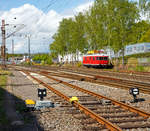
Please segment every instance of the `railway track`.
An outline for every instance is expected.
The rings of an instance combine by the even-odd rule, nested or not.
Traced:
[[[88,128],[88,125],[94,125],[93,128],[90,126],[92,129],[94,128],[98,130],[102,130],[106,128],[113,131],[116,130],[136,129],[143,129],[147,130],[150,129],[150,121],[149,123],[150,114],[125,104],[106,97],[92,92],[73,85],[69,83],[59,80],[50,76],[47,73],[41,72],[39,74],[44,76],[55,81],[59,84],[61,84],[65,85],[65,88],[61,89],[65,91],[73,88],[73,89],[81,92],[85,95],[82,95],[82,94],[78,96],[80,102],[79,103],[75,101],[74,101],[73,105],[78,109],[85,113],[87,115],[78,115],[78,110],[72,112],[76,114],[76,118],[80,119],[82,118],[86,118],[86,120],[81,121],[85,124],[86,123]],[[69,102],[70,98],[69,95],[67,96],[59,91],[53,88],[48,84],[39,79],[32,75],[26,70],[27,71],[22,71],[25,73],[41,84],[49,89],[64,99]]]
[[[141,72],[121,71],[117,72],[113,71],[106,71],[98,69],[95,69],[91,68],[93,69],[81,68],[74,68],[58,67],[53,67],[49,66],[51,67],[39,66],[29,66],[33,69],[34,68],[42,70],[42,69],[45,70],[49,70],[53,71],[52,70],[56,72],[69,72],[81,74],[88,75],[95,75],[99,76],[99,75],[103,77],[108,77],[121,79],[130,81],[141,82],[150,84],[150,72]]]
[[[86,73],[90,72],[90,74],[94,74],[93,73],[98,75],[101,74],[105,76],[117,77],[118,78],[130,79],[137,80],[139,81],[144,80],[148,82],[149,82],[150,78],[150,72],[142,72],[128,71],[120,70],[116,72],[117,71],[110,71],[110,70],[108,71],[99,69],[89,68],[88,69],[86,68],[69,67],[51,67],[53,66],[48,67],[34,66],[33,67],[42,69],[46,69],[58,71],[58,70],[65,71],[71,71],[79,73],[79,72],[84,73],[88,74]]]
[[[91,83],[96,83],[104,85],[106,85],[118,88],[122,88],[128,90],[131,88],[136,87],[137,87],[141,90],[139,91],[147,94],[150,94],[150,85],[149,83],[139,82],[132,81],[128,80],[125,80],[117,78],[113,78],[104,76],[96,75],[86,76],[88,75],[83,75],[75,73],[65,72],[59,72],[57,73],[49,71],[42,71],[43,73],[50,74],[54,76],[69,78],[78,80],[82,81],[93,82]]]
[[[150,79],[150,72],[146,72],[142,73],[143,72],[139,73],[141,72],[124,72],[120,71],[122,72],[118,71],[120,72],[110,71],[106,71],[100,70],[96,69],[98,70],[92,69],[74,69],[68,68],[70,69],[63,68],[59,70],[65,71],[68,71],[76,73],[80,73],[90,75],[94,75],[92,74],[96,75],[107,76],[105,77],[119,78],[129,80],[136,81],[145,82],[149,83]]]
[[[147,83],[138,81],[134,81],[132,80],[119,78],[111,77],[100,75],[88,73],[79,72],[81,73],[74,71],[69,71],[71,72],[67,71],[52,71],[48,70],[50,71],[40,70],[44,73],[49,74],[55,76],[67,78],[83,81],[85,81],[99,84],[103,85],[112,86],[110,87],[120,88],[124,89],[129,90],[129,89],[134,87],[139,88],[140,92],[147,94],[150,94],[150,83]],[[33,67],[32,69],[34,69]]]

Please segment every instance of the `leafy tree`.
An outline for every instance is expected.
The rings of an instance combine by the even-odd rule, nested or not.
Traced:
[[[131,28],[129,37],[131,44],[134,43],[142,42],[141,39],[141,38],[150,28],[150,23],[143,20],[138,22],[137,23],[133,24],[132,28]]]
[[[141,12],[147,14],[148,14],[150,2],[145,0],[140,0],[136,2],[135,1],[127,0],[96,0],[93,5],[89,10],[84,13],[80,13],[73,18],[65,19],[63,19],[60,23],[59,27],[56,34],[53,37],[54,41],[53,42],[50,46],[51,54],[52,57],[57,57],[60,53],[60,55],[64,55],[68,53],[74,53],[78,51],[84,52],[85,48],[87,50],[99,49],[104,48],[111,48],[116,52],[120,51],[120,50],[124,51],[124,47],[129,44],[139,42],[137,41],[141,40],[141,35],[145,41],[145,39],[143,35],[149,28],[149,23],[143,20],[143,21],[140,20],[141,16]],[[124,59],[124,53],[123,55],[122,59],[123,57]]]
[[[80,51],[82,52],[84,51],[84,47],[87,43],[85,36],[85,30],[84,26],[85,22],[85,16],[81,13],[79,13],[76,17],[75,15],[75,19],[72,24],[72,28],[70,28],[70,33],[71,39],[70,43],[71,41],[72,52],[75,53],[76,51]]]
[[[141,38],[139,41],[140,42],[150,42],[150,28]]]
[[[52,64],[52,57],[48,54],[36,54],[35,56],[34,54],[33,61],[39,61],[43,64]]]

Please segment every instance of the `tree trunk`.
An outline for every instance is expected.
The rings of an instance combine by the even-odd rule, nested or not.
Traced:
[[[122,50],[122,67],[124,70],[124,47]]]

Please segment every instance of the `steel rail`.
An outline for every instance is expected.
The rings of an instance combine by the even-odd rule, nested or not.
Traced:
[[[96,72],[95,71],[98,73],[102,72],[103,73],[117,73],[128,74],[126,75],[133,73],[131,74],[140,75],[144,76],[142,75],[146,76],[144,75],[149,75],[150,73],[150,72],[145,72],[131,71],[123,70],[119,70],[119,72],[117,71],[110,70],[112,71],[108,70],[107,71],[105,70],[106,71],[102,70],[95,70],[94,68],[90,68],[90,71],[94,72],[92,71]],[[88,69],[89,71],[89,68],[76,68],[78,67],[74,68],[75,67],[71,68],[73,67],[69,68],[69,70],[73,70],[82,71],[86,71]],[[67,69],[68,71],[68,66],[67,68],[65,67],[60,68],[63,69]],[[57,67],[55,67],[55,69],[60,69]],[[53,68],[54,68],[54,67],[53,66]]]
[[[134,83],[134,81],[129,81],[128,83],[128,80],[125,80],[117,78],[110,78],[106,76],[102,76],[94,75],[93,78],[84,76],[84,78],[80,78],[83,77],[83,76],[78,75],[74,74],[71,76],[63,76],[66,75],[69,75],[66,73],[65,72],[64,75],[60,75],[61,74],[57,75],[58,73],[56,74],[52,74],[55,76],[59,76],[68,78],[72,78],[74,77],[73,76],[77,78],[73,78],[78,80],[84,79],[82,80],[87,81],[89,82],[101,84],[111,86],[113,87],[126,89],[128,90],[130,88],[134,87],[135,85],[139,88],[142,93],[150,94],[150,88],[146,88],[148,87],[146,85],[148,85],[149,87],[149,84],[148,83],[145,85],[142,85],[145,83],[137,84],[139,83]],[[110,82],[104,79],[108,79],[114,81],[115,81],[115,80],[119,82],[124,82],[125,84],[113,82],[110,83]],[[52,72],[46,72],[49,73],[54,73]],[[45,70],[44,72],[46,73]]]
[[[145,117],[145,119],[149,118],[150,117],[150,113],[148,113],[142,110],[140,110],[131,106],[127,105],[123,103],[107,97],[102,95],[100,95],[96,93],[92,92],[88,90],[86,90],[77,86],[71,84],[63,81],[61,80],[56,79],[42,72],[40,73],[38,73],[45,76],[60,83],[64,84],[80,91],[86,93],[97,97],[101,99],[102,98],[112,101],[112,103],[121,107],[125,109],[138,114],[144,117]]]
[[[129,85],[127,86],[123,84],[121,86],[120,83],[116,83],[112,82],[111,83],[107,81],[104,81],[100,79],[98,80],[95,76],[95,79],[93,75],[93,78],[91,77],[84,76],[84,79],[83,76],[72,74],[74,75],[66,74],[68,73],[62,74],[55,74],[57,73],[53,74],[53,72],[41,71],[48,74],[49,73],[53,75],[54,76],[62,77],[74,79],[79,80],[83,80],[89,82],[101,84],[110,86],[118,88],[128,89],[131,88],[131,84],[129,87]],[[147,94],[150,94],[150,89],[144,88],[140,87],[142,88],[139,87],[140,91]]]
[[[125,83],[129,85],[133,85],[133,84],[137,86],[139,86],[143,88],[144,87],[145,89],[145,85],[146,86],[150,88],[150,83],[139,82],[139,81],[128,80],[120,78],[108,77],[109,76],[98,75],[94,75],[90,73],[87,73],[85,74],[84,75],[88,75],[93,76],[95,80],[96,79],[100,79],[105,80],[116,81],[114,82],[118,81],[116,82],[121,82]],[[76,73],[83,75],[82,73],[79,73],[75,71],[75,72],[73,70],[73,73]]]
[[[93,73],[96,74],[94,73],[98,74],[96,75],[103,74],[103,76],[110,76],[111,74],[111,77],[116,78],[118,78],[114,76],[119,75],[121,75],[122,78],[122,74],[124,76],[125,74],[126,77],[131,77],[131,73],[129,74],[130,73],[126,74],[128,73],[124,74],[126,73],[116,72],[111,71],[107,72],[109,71],[94,70],[89,70],[89,68],[87,72],[87,69],[78,69],[72,70],[74,69],[69,69],[65,68],[67,69],[64,68],[64,70],[70,71],[73,72],[80,73],[81,70],[81,73],[86,73],[88,75],[92,75]],[[139,77],[143,77],[141,78],[147,80],[150,79],[150,77],[147,75],[135,75],[136,78],[139,79]],[[61,70],[63,71],[63,69]],[[131,78],[127,78],[129,79]],[[150,75],[150,72],[149,73]],[[132,78],[133,80],[133,77]]]
[[[98,115],[92,111],[87,108],[76,102],[74,102],[73,105],[80,109],[82,112],[83,110],[85,114],[90,116],[90,117],[94,119],[99,123],[104,125],[109,129],[112,131],[122,131],[122,129],[116,125],[114,124],[113,124],[102,117]],[[47,84],[42,81],[31,75],[30,74],[29,72],[21,70],[23,71],[21,72],[23,72],[35,80],[40,84],[41,84],[46,87],[53,92],[67,101],[70,102],[69,100],[70,98],[66,96],[57,90],[56,90]]]
[[[149,83],[137,82],[139,81],[135,82],[137,81],[132,81],[118,78],[111,78],[107,76],[93,75],[93,77],[95,77],[97,79],[102,79],[106,80],[104,79],[109,80],[115,81],[122,82],[126,83],[127,81],[127,84],[134,84],[138,86],[149,86],[150,88],[150,84]]]

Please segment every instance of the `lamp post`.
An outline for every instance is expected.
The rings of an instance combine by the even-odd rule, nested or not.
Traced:
[[[2,60],[2,64],[4,68],[6,67],[5,56],[6,58],[5,47],[6,43],[4,42],[6,42],[5,35],[5,20],[2,20],[2,24],[1,28],[2,34],[2,41],[1,52]]]
[[[2,24],[1,28],[2,34],[2,41],[1,52],[2,60],[2,64],[5,69],[6,65],[6,39],[10,37],[20,30],[26,26],[23,24],[19,24],[21,25],[20,28],[17,29],[12,33],[7,36],[6,37],[5,31],[6,33],[5,29],[5,26],[11,25],[9,24],[5,24],[5,20],[2,20]],[[16,18],[17,17],[13,18],[16,19]],[[17,27],[15,26],[14,26],[15,28]]]
[[[27,39],[28,37],[28,52],[29,60],[29,64],[31,64],[31,60],[30,53],[30,37],[32,36],[28,35]]]

